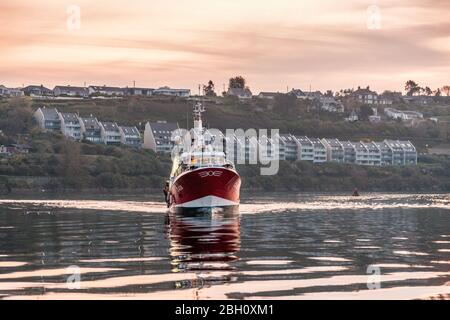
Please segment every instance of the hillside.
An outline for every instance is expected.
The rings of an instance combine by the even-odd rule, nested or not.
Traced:
[[[32,119],[33,111],[39,106],[55,107],[64,112],[78,112],[82,115],[95,115],[101,120],[114,121],[127,125],[137,125],[142,131],[145,121],[165,120],[178,122],[181,127],[185,126],[186,116],[190,116],[191,102],[177,99],[142,99],[132,98],[121,100],[40,101],[24,99],[0,101],[0,144],[26,143],[32,146],[32,153],[0,158],[0,193],[11,193],[31,191],[62,192],[109,192],[123,190],[138,192],[154,190],[158,193],[169,173],[171,162],[169,157],[156,154],[147,150],[137,150],[122,146],[113,147],[68,141],[60,134],[41,133],[34,125]],[[420,155],[418,167],[367,167],[329,163],[318,165],[306,162],[281,162],[278,176],[260,176],[258,166],[237,166],[243,178],[243,190],[288,191],[349,191],[358,186],[359,190],[386,191],[450,191],[450,159],[443,157]],[[283,132],[313,136],[347,138],[351,139],[370,138],[380,140],[384,138],[410,139],[424,150],[424,146],[439,145],[448,142],[448,137],[441,136],[437,127],[429,124],[425,127],[413,128],[394,122],[374,125],[368,122],[348,123],[342,120],[343,116],[329,113],[307,113],[308,106],[304,102],[292,104],[289,109],[276,103],[256,100],[251,103],[243,103],[227,98],[208,102],[206,119],[209,126],[221,129],[232,128],[278,128]]]
[[[448,133],[448,124],[437,125],[433,123],[424,123],[416,127],[408,127],[401,123],[383,121],[376,124],[363,121],[352,123],[344,121],[344,115],[325,112],[308,112],[308,102],[285,99],[274,101],[255,99],[250,102],[241,102],[236,99],[229,97],[214,99],[206,103],[207,111],[205,118],[207,126],[224,130],[228,128],[255,128],[280,129],[280,133],[289,133],[314,137],[333,137],[352,140],[369,139],[395,139],[410,140],[418,147],[420,152],[424,152],[425,145],[442,144],[450,141]],[[150,121],[165,120],[178,123],[180,127],[186,127],[186,122],[192,123],[191,114],[192,102],[184,99],[168,98],[145,98],[131,97],[131,98],[112,100],[50,100],[46,101],[36,100],[32,101],[31,106],[33,110],[43,105],[54,107],[63,112],[77,112],[83,116],[94,114],[99,120],[108,121],[116,121],[124,125],[136,125],[140,130],[144,129],[145,122]],[[426,117],[434,116],[443,119],[450,118],[450,106],[413,106],[397,105],[399,109],[409,108],[423,112]]]

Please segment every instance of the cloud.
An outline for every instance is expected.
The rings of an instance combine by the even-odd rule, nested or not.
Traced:
[[[31,81],[45,82],[98,81],[115,84],[136,78],[149,85],[163,83],[194,87],[201,81],[216,78],[219,83],[236,74],[245,74],[255,89],[280,90],[287,85],[305,84],[311,82],[322,89],[356,85],[360,82],[396,90],[403,77],[415,76],[432,86],[447,80],[450,61],[450,47],[442,45],[450,38],[450,24],[447,20],[450,1],[425,0],[425,5],[416,0],[378,1],[383,13],[383,24],[381,30],[368,30],[366,26],[366,5],[371,3],[354,0],[345,2],[342,7],[332,6],[328,0],[322,4],[315,1],[297,3],[269,1],[251,11],[251,3],[217,1],[199,11],[189,1],[182,1],[172,10],[166,10],[177,3],[170,1],[166,3],[138,1],[132,7],[117,0],[107,7],[103,1],[93,3],[82,0],[82,29],[71,33],[65,26],[65,2],[46,0],[38,2],[2,0],[0,4],[0,71],[4,80],[16,84]]]

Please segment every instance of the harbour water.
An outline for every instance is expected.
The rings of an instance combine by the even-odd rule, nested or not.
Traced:
[[[450,294],[450,196],[446,194],[387,194],[375,193],[361,196],[292,194],[244,197],[238,212],[214,212],[210,214],[170,214],[158,197],[104,197],[93,199],[29,199],[0,199],[0,299],[409,299],[434,297],[448,299]]]

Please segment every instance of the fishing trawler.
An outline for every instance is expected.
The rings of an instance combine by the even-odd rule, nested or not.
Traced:
[[[172,170],[168,183],[166,192],[166,199],[168,206],[171,210],[175,209],[201,209],[237,207],[239,205],[241,180],[232,162],[227,159],[225,153],[204,137],[206,131],[202,123],[202,114],[205,110],[204,106],[198,101],[194,106],[194,127],[190,132],[191,138],[189,148],[182,148],[179,152],[174,155]]]

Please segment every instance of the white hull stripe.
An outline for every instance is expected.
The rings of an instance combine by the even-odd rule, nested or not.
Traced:
[[[206,196],[201,198],[184,203],[176,205],[175,206],[175,207],[180,208],[196,208],[213,207],[217,207],[232,206],[239,205],[239,203],[215,196]]]

